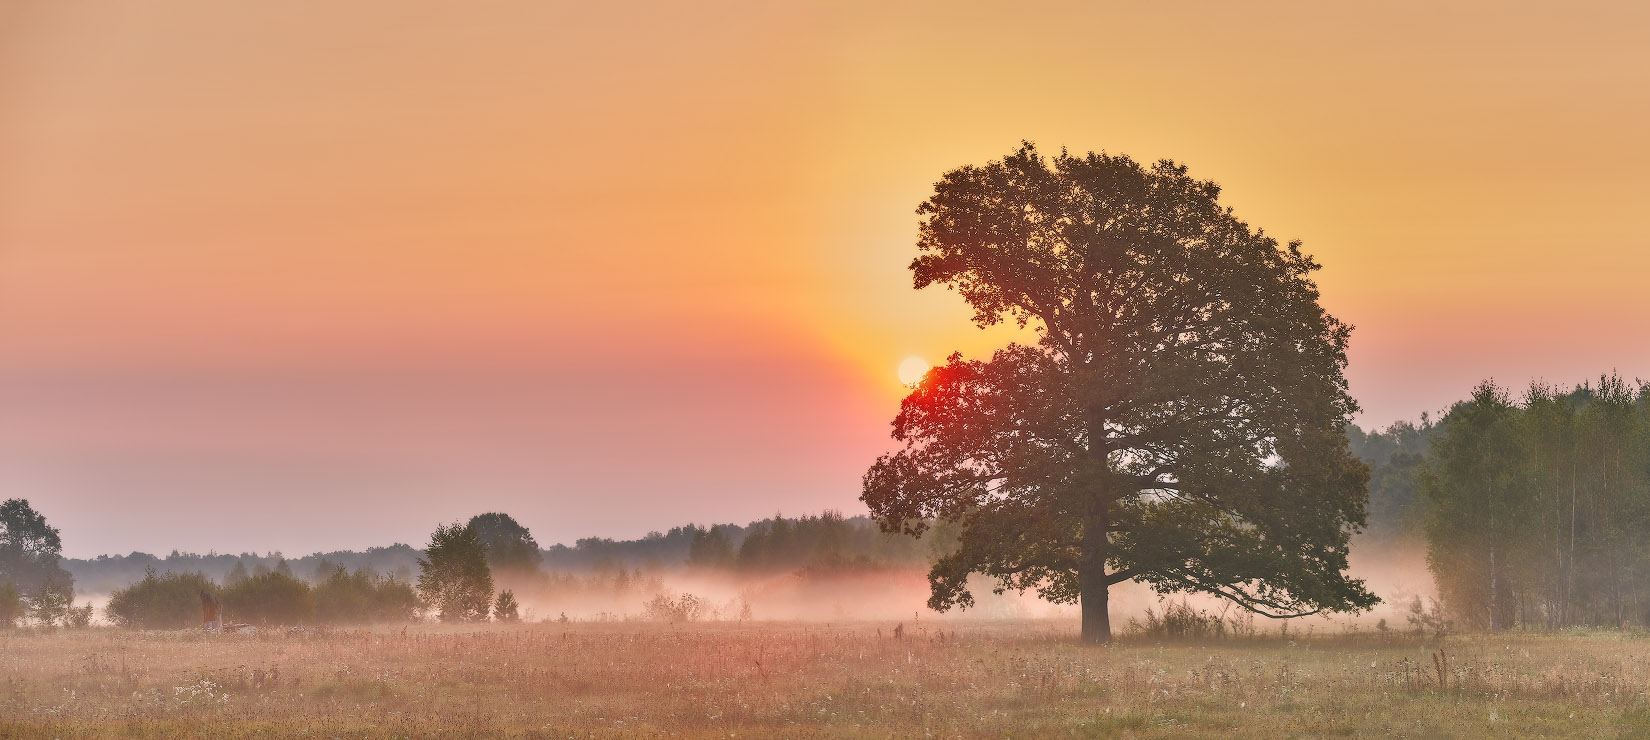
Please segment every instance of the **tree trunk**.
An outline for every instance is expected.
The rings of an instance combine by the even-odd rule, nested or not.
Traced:
[[[1081,614],[1081,638],[1084,643],[1103,644],[1111,642],[1108,605],[1109,586],[1106,567],[1109,545],[1109,507],[1113,493],[1104,477],[1100,485],[1091,493],[1084,519],[1078,573]],[[1089,441],[1089,454],[1098,463],[1109,468],[1106,451],[1097,441],[1105,435],[1105,416],[1094,408],[1088,411]]]
[[[1489,524],[1488,528],[1489,542],[1489,630],[1493,632],[1499,628],[1499,609],[1498,574],[1496,558],[1496,545],[1499,534],[1496,529],[1495,504],[1495,494],[1492,488],[1489,497]]]
[[[1577,527],[1577,495],[1576,469],[1579,465],[1579,452],[1572,453],[1569,547],[1566,569],[1564,575],[1565,581],[1564,626],[1571,626],[1574,620],[1573,594],[1574,590],[1576,533]]]
[[[1081,610],[1081,638],[1084,643],[1104,644],[1112,641],[1109,622],[1107,573],[1105,569],[1107,520],[1104,502],[1096,502],[1097,513],[1091,514],[1085,523],[1078,574]]]
[[[1489,565],[1490,569],[1489,578],[1489,630],[1493,632],[1499,629],[1499,611],[1496,550],[1493,540],[1489,549]],[[1493,537],[1493,516],[1491,516],[1492,532]]]

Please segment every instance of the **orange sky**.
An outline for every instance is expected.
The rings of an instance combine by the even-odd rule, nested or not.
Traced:
[[[1349,374],[1369,424],[1413,417],[1462,397],[1477,379],[1576,381],[1609,369],[1650,377],[1650,304],[1639,287],[1650,264],[1642,219],[1650,183],[1650,15],[1641,4],[1334,4],[598,3],[48,2],[0,4],[0,496],[27,496],[63,530],[70,555],[137,549],[308,550],[422,540],[435,523],[494,508],[512,512],[547,542],[830,507],[857,513],[858,476],[886,442],[904,357],[986,352],[1011,334],[975,330],[956,295],[909,289],[917,206],[944,169],[1007,154],[1019,141],[1178,159],[1220,183],[1240,215],[1319,256],[1325,305],[1356,326]]]

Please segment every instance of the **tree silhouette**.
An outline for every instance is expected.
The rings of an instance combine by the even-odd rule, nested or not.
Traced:
[[[1277,617],[1366,608],[1378,600],[1343,574],[1350,532],[1363,524],[1368,468],[1350,453],[1343,429],[1356,409],[1343,376],[1349,327],[1323,311],[1310,273],[1319,267],[1293,242],[1285,246],[1244,223],[1218,202],[1219,188],[1167,160],[1145,167],[1125,156],[1059,154],[1049,162],[1029,142],[1003,160],[947,172],[922,207],[914,286],[943,285],[962,294],[982,327],[1009,319],[1037,330],[1036,345],[1011,344],[983,362],[953,355],[916,384],[892,425],[902,449],[880,457],[865,475],[863,499],[885,529],[921,535],[936,518],[960,524],[959,546],[934,564],[931,607],[970,606],[969,573],[993,575],[999,589],[1030,589],[1053,602],[1081,602],[1084,641],[1108,642],[1107,589],[1122,580],[1141,580],[1161,592],[1200,591],[1219,595],[1260,614]]]

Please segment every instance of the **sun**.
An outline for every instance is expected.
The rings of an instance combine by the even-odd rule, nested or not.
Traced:
[[[921,358],[912,356],[907,358],[901,362],[898,368],[898,376],[902,383],[909,385],[913,385],[919,382],[930,368],[930,364]]]

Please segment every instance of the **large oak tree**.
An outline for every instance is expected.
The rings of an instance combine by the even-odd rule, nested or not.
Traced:
[[[911,264],[917,289],[938,284],[961,293],[981,327],[1007,320],[1036,329],[1036,345],[1012,344],[983,361],[953,355],[916,384],[892,425],[902,448],[879,458],[865,475],[863,499],[885,529],[921,535],[937,518],[961,524],[958,547],[936,563],[930,575],[933,608],[970,605],[969,574],[995,576],[998,589],[1030,589],[1055,602],[1081,602],[1083,640],[1108,642],[1107,589],[1125,580],[1141,580],[1161,592],[1194,591],[1220,595],[1262,615],[1279,617],[1368,608],[1378,600],[1345,573],[1348,536],[1363,524],[1368,468],[1350,453],[1343,429],[1356,409],[1343,376],[1349,327],[1323,311],[1311,273],[1319,267],[1294,241],[1285,245],[1246,224],[1220,203],[1217,184],[1190,178],[1185,167],[1167,160],[1149,166],[1105,153],[1045,158],[1029,142],[1002,160],[947,172],[920,208],[919,256]]]

